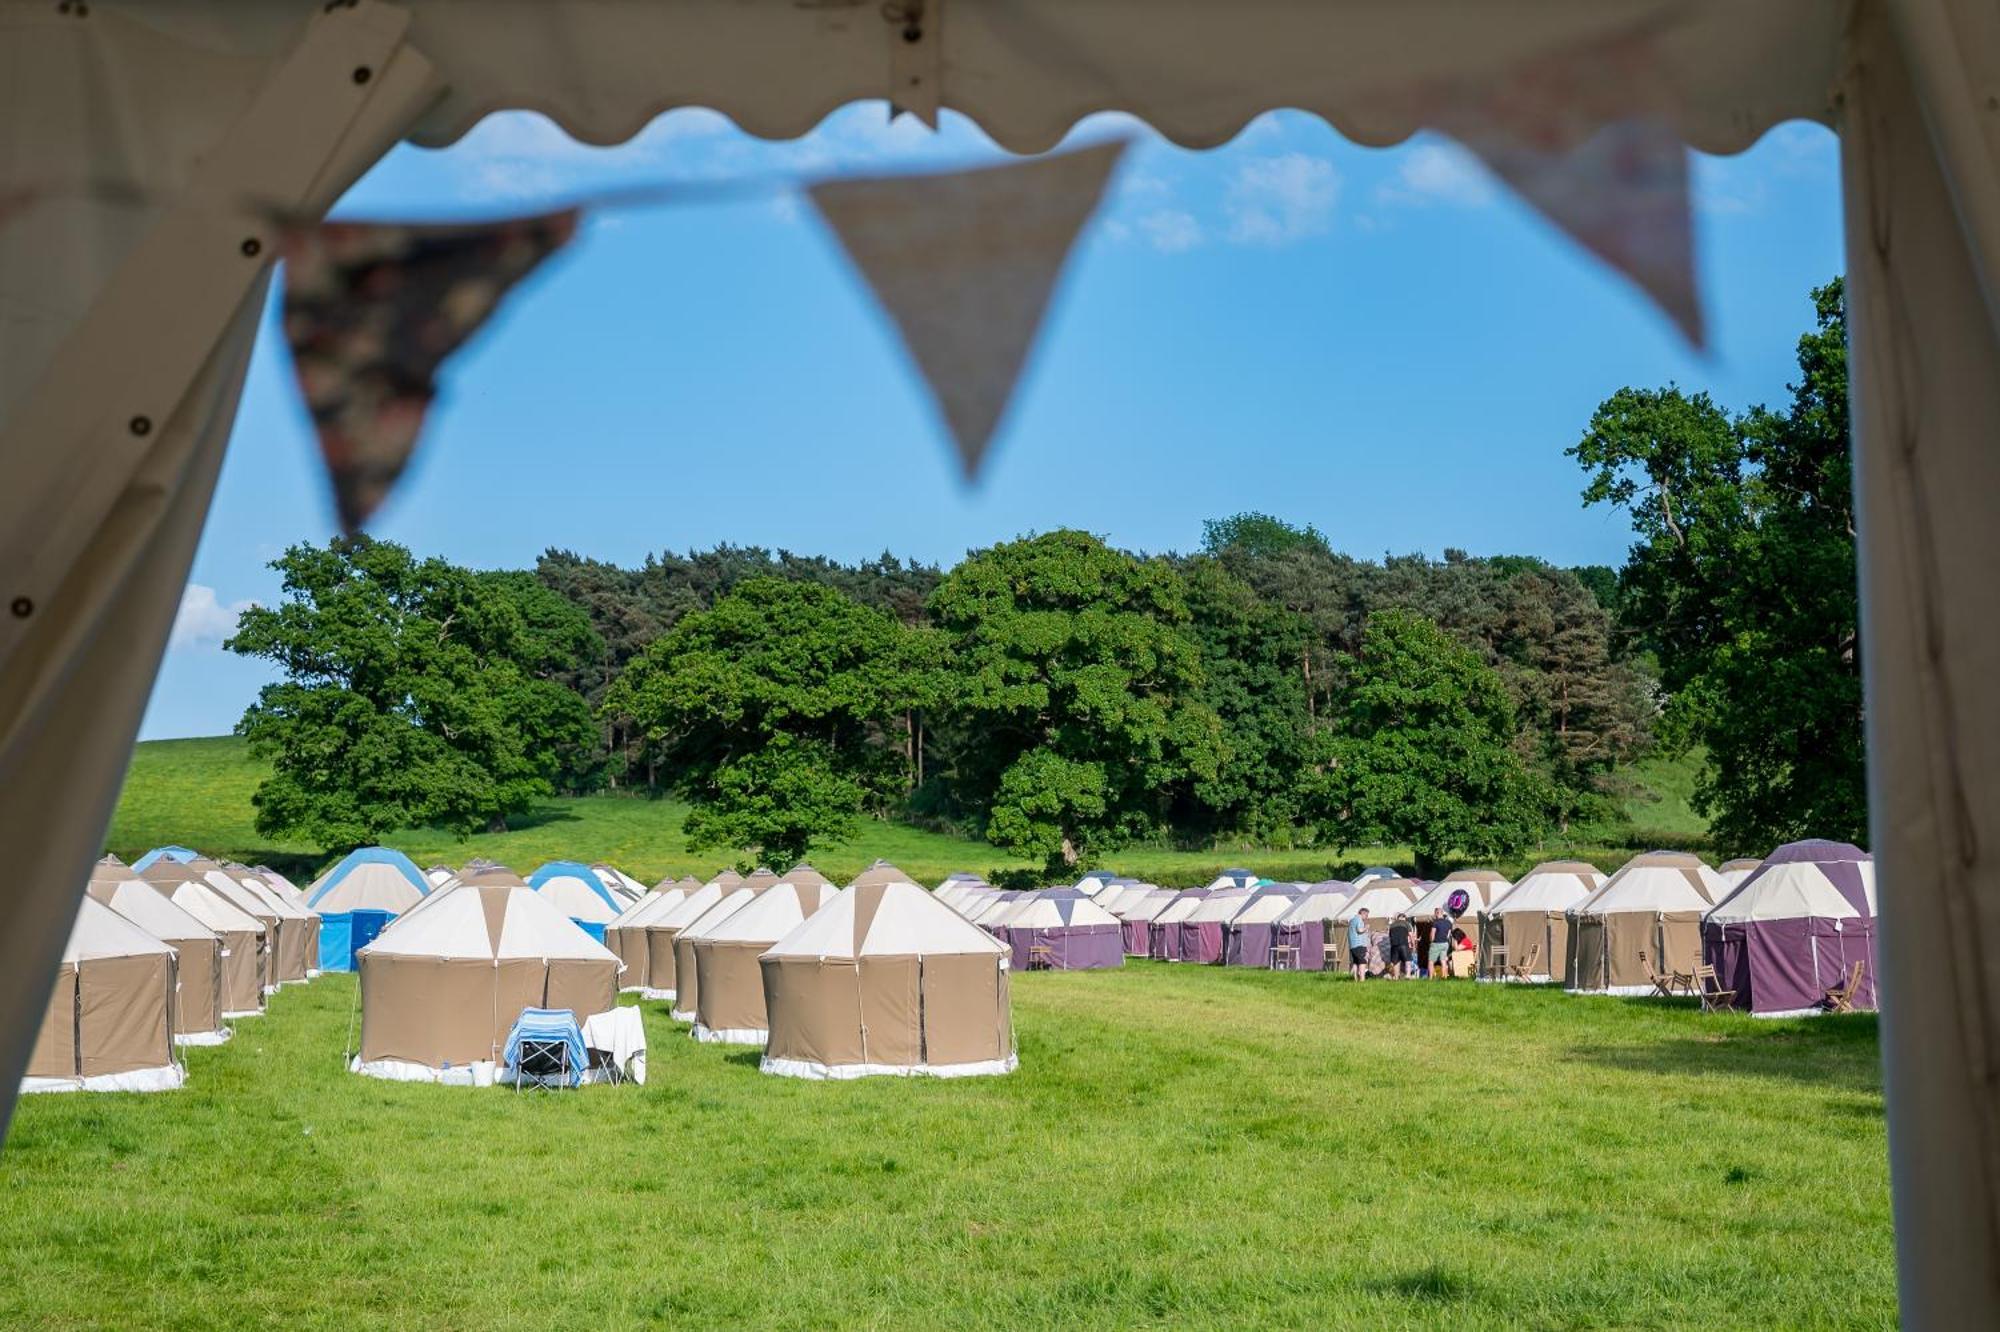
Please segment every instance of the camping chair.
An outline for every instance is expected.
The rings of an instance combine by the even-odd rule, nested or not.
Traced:
[[[518,1092],[526,1087],[552,1088],[573,1088],[579,1085],[588,1060],[580,1028],[572,1011],[526,1007],[508,1034],[504,1049],[503,1067]]]
[[[1736,991],[1722,987],[1717,973],[1712,965],[1702,964],[1695,969],[1696,991],[1700,999],[1702,1012],[1722,1011],[1733,1007]]]
[[[1654,967],[1647,953],[1640,951],[1637,956],[1645,975],[1652,986],[1655,996],[1674,998],[1682,983],[1680,978],[1677,974],[1661,972]]]
[[[1526,982],[1534,972],[1534,968],[1539,960],[1541,945],[1536,943],[1530,946],[1519,963],[1506,966],[1506,974],[1514,980],[1520,982]]]
[[[1844,983],[1825,990],[1822,1005],[1830,1013],[1852,1013],[1854,1000],[1859,991],[1864,971],[1864,961],[1858,959],[1852,963]]]
[[[1489,979],[1504,979],[1508,974],[1508,947],[1504,944],[1495,944],[1486,949],[1485,976]]]
[[[1038,970],[1055,970],[1055,958],[1052,946],[1045,942],[1038,942],[1030,945],[1027,969],[1031,971]]]
[[[1298,949],[1296,945],[1281,943],[1272,944],[1270,952],[1269,969],[1278,970],[1297,970],[1299,966]]]

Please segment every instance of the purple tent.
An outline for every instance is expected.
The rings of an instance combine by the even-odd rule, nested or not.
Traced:
[[[1064,970],[1119,968],[1124,963],[1123,936],[1120,923],[1082,893],[1066,889],[1037,894],[1022,906],[1003,929],[1012,951],[1011,964],[1017,970],[1041,969]]]
[[[1269,968],[1279,919],[1296,905],[1305,893],[1304,885],[1288,883],[1266,883],[1255,889],[1247,903],[1225,925],[1221,962],[1227,965]]]
[[[1211,890],[1204,888],[1185,891],[1153,921],[1149,923],[1148,944],[1148,955],[1155,960],[1182,961],[1180,925],[1186,916],[1198,908],[1210,895]]]
[[[1782,846],[1703,919],[1704,960],[1715,969],[1720,987],[1735,991],[1734,1005],[1759,1016],[1797,1016],[1823,1011],[1826,991],[1845,983],[1857,963],[1861,976],[1853,1007],[1874,1008],[1875,895],[1872,859],[1859,848],[1843,843],[1815,839]]]
[[[1255,889],[1247,884],[1214,888],[1206,900],[1178,924],[1178,960],[1204,965],[1220,963],[1223,957],[1226,925],[1254,894]]]

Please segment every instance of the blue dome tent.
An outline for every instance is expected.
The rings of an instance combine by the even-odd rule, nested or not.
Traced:
[[[603,942],[606,926],[624,910],[624,905],[593,869],[579,862],[555,861],[541,866],[528,877],[528,884],[596,941]]]
[[[176,844],[152,849],[137,860],[131,867],[134,873],[142,873],[147,868],[163,859],[185,864],[200,858],[200,852]]]
[[[310,886],[306,893],[308,907],[321,915],[320,961],[323,971],[354,971],[354,953],[374,939],[395,917],[421,901],[432,887],[417,866],[404,853],[385,847],[363,847],[352,852]]]

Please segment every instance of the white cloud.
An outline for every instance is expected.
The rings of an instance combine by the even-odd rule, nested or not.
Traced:
[[[226,604],[220,602],[215,588],[190,582],[185,588],[170,634],[169,647],[176,650],[219,647],[223,640],[234,633],[239,615],[258,603],[247,599]]]
[[[1494,182],[1474,155],[1453,143],[1422,143],[1403,153],[1395,177],[1376,189],[1376,202],[1384,204],[1426,205],[1434,203],[1463,207],[1481,207],[1493,201]]]
[[[1281,245],[1326,231],[1339,193],[1340,180],[1330,162],[1295,151],[1272,157],[1253,159],[1242,164],[1228,187],[1226,205],[1232,239],[1250,244]]]
[[[1202,227],[1192,214],[1179,209],[1167,208],[1153,211],[1137,219],[1136,226],[1155,249],[1163,253],[1179,253],[1193,248],[1203,240]]]

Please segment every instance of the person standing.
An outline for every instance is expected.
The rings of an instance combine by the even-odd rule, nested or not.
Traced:
[[[1452,973],[1452,956],[1454,941],[1454,923],[1444,907],[1438,906],[1433,920],[1428,960],[1431,979],[1448,979]]]
[[[1350,972],[1353,979],[1359,981],[1365,979],[1367,968],[1367,959],[1370,937],[1367,908],[1361,908],[1348,922],[1347,937]]]
[[[1389,949],[1389,976],[1396,978],[1413,978],[1414,964],[1411,942],[1412,924],[1407,916],[1399,913],[1393,920],[1388,933]]]

